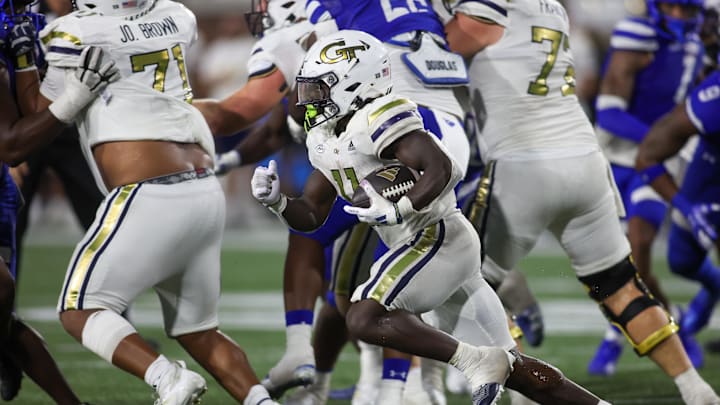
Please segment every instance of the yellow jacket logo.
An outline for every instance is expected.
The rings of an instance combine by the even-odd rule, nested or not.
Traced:
[[[338,63],[344,60],[350,61],[351,60],[357,58],[356,52],[368,50],[370,46],[361,40],[362,45],[349,46],[345,47],[345,41],[341,40],[330,44],[323,48],[320,54],[321,61],[326,64],[333,64]]]
[[[381,171],[376,174],[376,176],[383,178],[388,181],[390,182],[394,182],[400,170],[401,169],[397,167],[393,167]]]

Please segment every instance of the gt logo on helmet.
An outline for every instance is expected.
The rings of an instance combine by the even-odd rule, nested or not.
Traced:
[[[323,63],[330,64],[338,63],[344,60],[350,61],[351,60],[357,58],[356,51],[364,51],[370,48],[369,44],[368,44],[363,41],[359,41],[364,45],[350,46],[343,48],[335,49],[335,57],[328,56],[328,53],[335,48],[345,46],[345,41],[339,41],[330,44],[323,48],[320,54],[320,59]]]

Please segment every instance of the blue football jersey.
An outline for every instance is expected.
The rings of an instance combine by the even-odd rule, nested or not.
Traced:
[[[716,71],[708,77],[691,93],[686,102],[686,110],[691,120],[695,126],[700,132],[703,140],[720,146],[720,114],[717,113],[720,111],[720,72]]]
[[[315,23],[330,16],[335,20],[339,30],[347,29],[358,30],[370,33],[383,42],[389,41],[397,35],[421,29],[438,35],[445,38],[444,28],[429,0],[309,0],[306,7],[310,21]]]
[[[702,67],[703,47],[698,35],[694,35],[683,43],[669,40],[658,34],[658,29],[646,18],[633,17],[624,20],[617,24],[611,38],[609,58],[614,51],[626,51],[649,52],[653,54],[652,62],[636,76],[633,94],[627,109],[628,113],[649,125],[683,101],[691,85],[697,77]]]

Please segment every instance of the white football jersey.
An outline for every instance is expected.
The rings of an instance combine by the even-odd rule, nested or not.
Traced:
[[[333,125],[322,124],[309,130],[306,142],[310,162],[318,170],[333,184],[339,196],[348,201],[352,201],[352,196],[360,181],[373,171],[396,161],[382,158],[381,155],[385,148],[404,135],[413,130],[424,130],[423,121],[416,109],[416,104],[400,96],[391,94],[381,97],[366,105],[354,114],[343,133],[335,135]],[[461,171],[454,159],[450,158],[453,163],[453,178],[442,194],[418,214],[397,225],[376,227],[377,232],[388,246],[404,241],[426,227],[457,211],[453,187],[459,180]],[[449,157],[446,147],[434,136],[428,134]]]
[[[247,64],[250,79],[267,75],[278,69],[284,75],[287,86],[291,88],[295,86],[295,78],[300,70],[306,52],[303,45],[315,27],[306,19],[298,23],[271,32],[262,37],[254,46]]]
[[[214,156],[213,138],[201,113],[191,105],[192,95],[185,59],[186,49],[198,38],[195,15],[181,4],[168,0],[157,0],[148,13],[132,20],[114,16],[105,16],[89,11],[77,11],[52,21],[40,34],[49,66],[47,74],[41,86],[41,93],[50,100],[56,99],[63,91],[65,75],[72,74],[83,48],[91,45],[103,48],[115,62],[123,78],[110,86],[76,119],[82,145],[101,189],[105,190],[93,160],[91,150],[94,145],[112,141],[159,140],[186,143],[199,143],[210,155]]]
[[[504,36],[495,44],[474,56],[469,67],[471,96],[477,117],[487,117],[482,130],[481,149],[482,156],[487,160],[506,159],[520,160],[576,156],[599,150],[593,130],[575,95],[575,79],[567,12],[557,0],[466,0],[452,2],[451,11],[489,20],[505,27]]]

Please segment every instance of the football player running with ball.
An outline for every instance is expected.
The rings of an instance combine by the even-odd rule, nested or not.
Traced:
[[[412,188],[394,204],[379,195],[366,180],[358,183],[371,199],[369,208],[349,206],[345,209],[374,227],[390,250],[373,262],[370,278],[354,291],[347,317],[348,330],[362,341],[452,364],[467,376],[473,387],[473,404],[491,403],[498,397],[516,359],[515,345],[508,330],[504,311],[498,298],[480,274],[480,242],[472,226],[456,207],[453,187],[459,181],[462,170],[437,138],[427,133],[414,103],[391,93],[391,73],[388,51],[377,39],[363,32],[346,30],[330,35],[320,40],[309,50],[298,78],[298,102],[306,108],[307,143],[309,158],[315,169],[306,183],[303,195],[298,198],[289,198],[281,193],[275,163],[257,168],[252,180],[252,195],[296,230],[309,231],[322,226],[337,195],[351,201],[359,180],[391,163],[400,163],[422,173]],[[486,346],[469,345],[423,323],[416,315],[441,307],[456,293],[467,294],[474,305],[487,309],[476,314]]]

